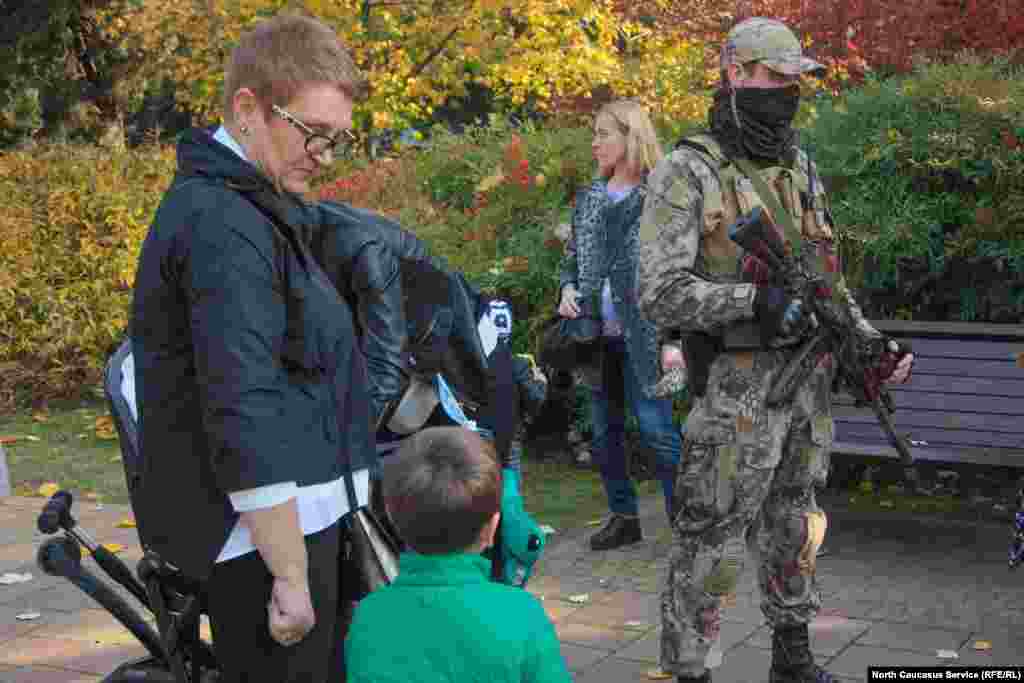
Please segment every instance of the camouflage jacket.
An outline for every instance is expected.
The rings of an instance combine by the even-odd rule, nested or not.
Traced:
[[[609,279],[614,307],[621,322],[635,372],[646,398],[653,398],[659,378],[659,345],[655,328],[640,315],[635,295],[636,289],[638,230],[646,193],[644,185],[639,186],[616,206],[608,195],[606,181],[598,179],[578,193],[575,204],[571,232],[560,267],[559,297],[565,285],[573,285],[586,301],[599,302],[605,277]],[[619,226],[622,230],[617,235],[613,231]]]
[[[663,334],[668,331],[720,333],[730,324],[754,319],[753,305],[757,287],[745,279],[742,267],[742,250],[728,238],[728,227],[742,214],[761,203],[749,182],[732,170],[732,176],[723,175],[721,162],[690,147],[680,146],[658,164],[648,179],[648,193],[639,229],[637,297],[642,314]],[[817,249],[833,249],[832,224],[823,187],[815,165],[801,149],[791,172],[784,171],[796,189],[788,200],[775,186],[784,208],[790,209],[802,230],[805,243]],[[841,276],[833,289],[853,322],[869,336],[880,335],[864,317]],[[699,140],[714,146],[708,137]]]

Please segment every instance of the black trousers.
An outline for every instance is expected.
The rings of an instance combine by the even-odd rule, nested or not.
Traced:
[[[220,683],[324,683],[338,681],[338,646],[340,524],[336,523],[322,531],[306,537],[310,590],[317,623],[304,640],[290,647],[283,647],[270,637],[267,606],[271,596],[273,578],[259,553],[255,552],[216,565],[205,589],[215,652],[221,669]]]

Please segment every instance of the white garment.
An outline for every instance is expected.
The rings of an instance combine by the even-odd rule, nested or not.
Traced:
[[[350,511],[351,505],[347,495],[344,476],[332,481],[300,488],[295,481],[285,482],[230,493],[229,498],[235,511],[240,513],[277,506],[295,498],[297,502],[300,527],[304,535],[308,536],[328,528]],[[252,552],[256,549],[252,542],[249,529],[238,519],[216,561],[223,562]],[[138,418],[135,402],[133,357],[129,354],[122,367],[122,389],[136,422]],[[369,497],[369,473],[366,468],[352,473],[358,507],[368,505]],[[214,139],[248,161],[242,148],[222,125],[214,135]]]

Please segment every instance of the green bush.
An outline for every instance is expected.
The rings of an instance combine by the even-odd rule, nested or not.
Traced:
[[[906,77],[869,81],[835,99],[821,98],[814,104],[804,138],[827,181],[835,188],[831,197],[847,273],[853,286],[877,291],[901,285],[900,262],[909,259],[925,265],[932,274],[942,273],[950,259],[1002,258],[1012,273],[1024,273],[1024,71],[1003,61],[984,61],[964,54],[954,63],[922,65]],[[975,292],[967,288],[961,305],[969,312]],[[915,311],[907,310],[901,314],[909,318]]]

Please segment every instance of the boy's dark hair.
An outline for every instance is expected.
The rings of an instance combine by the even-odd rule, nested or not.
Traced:
[[[382,474],[382,494],[389,513],[403,540],[415,551],[422,554],[444,554],[463,551],[476,543],[484,526],[500,508],[502,489],[502,475],[493,447],[474,432],[460,427],[434,427],[423,430],[412,437],[393,456],[383,459]]]

